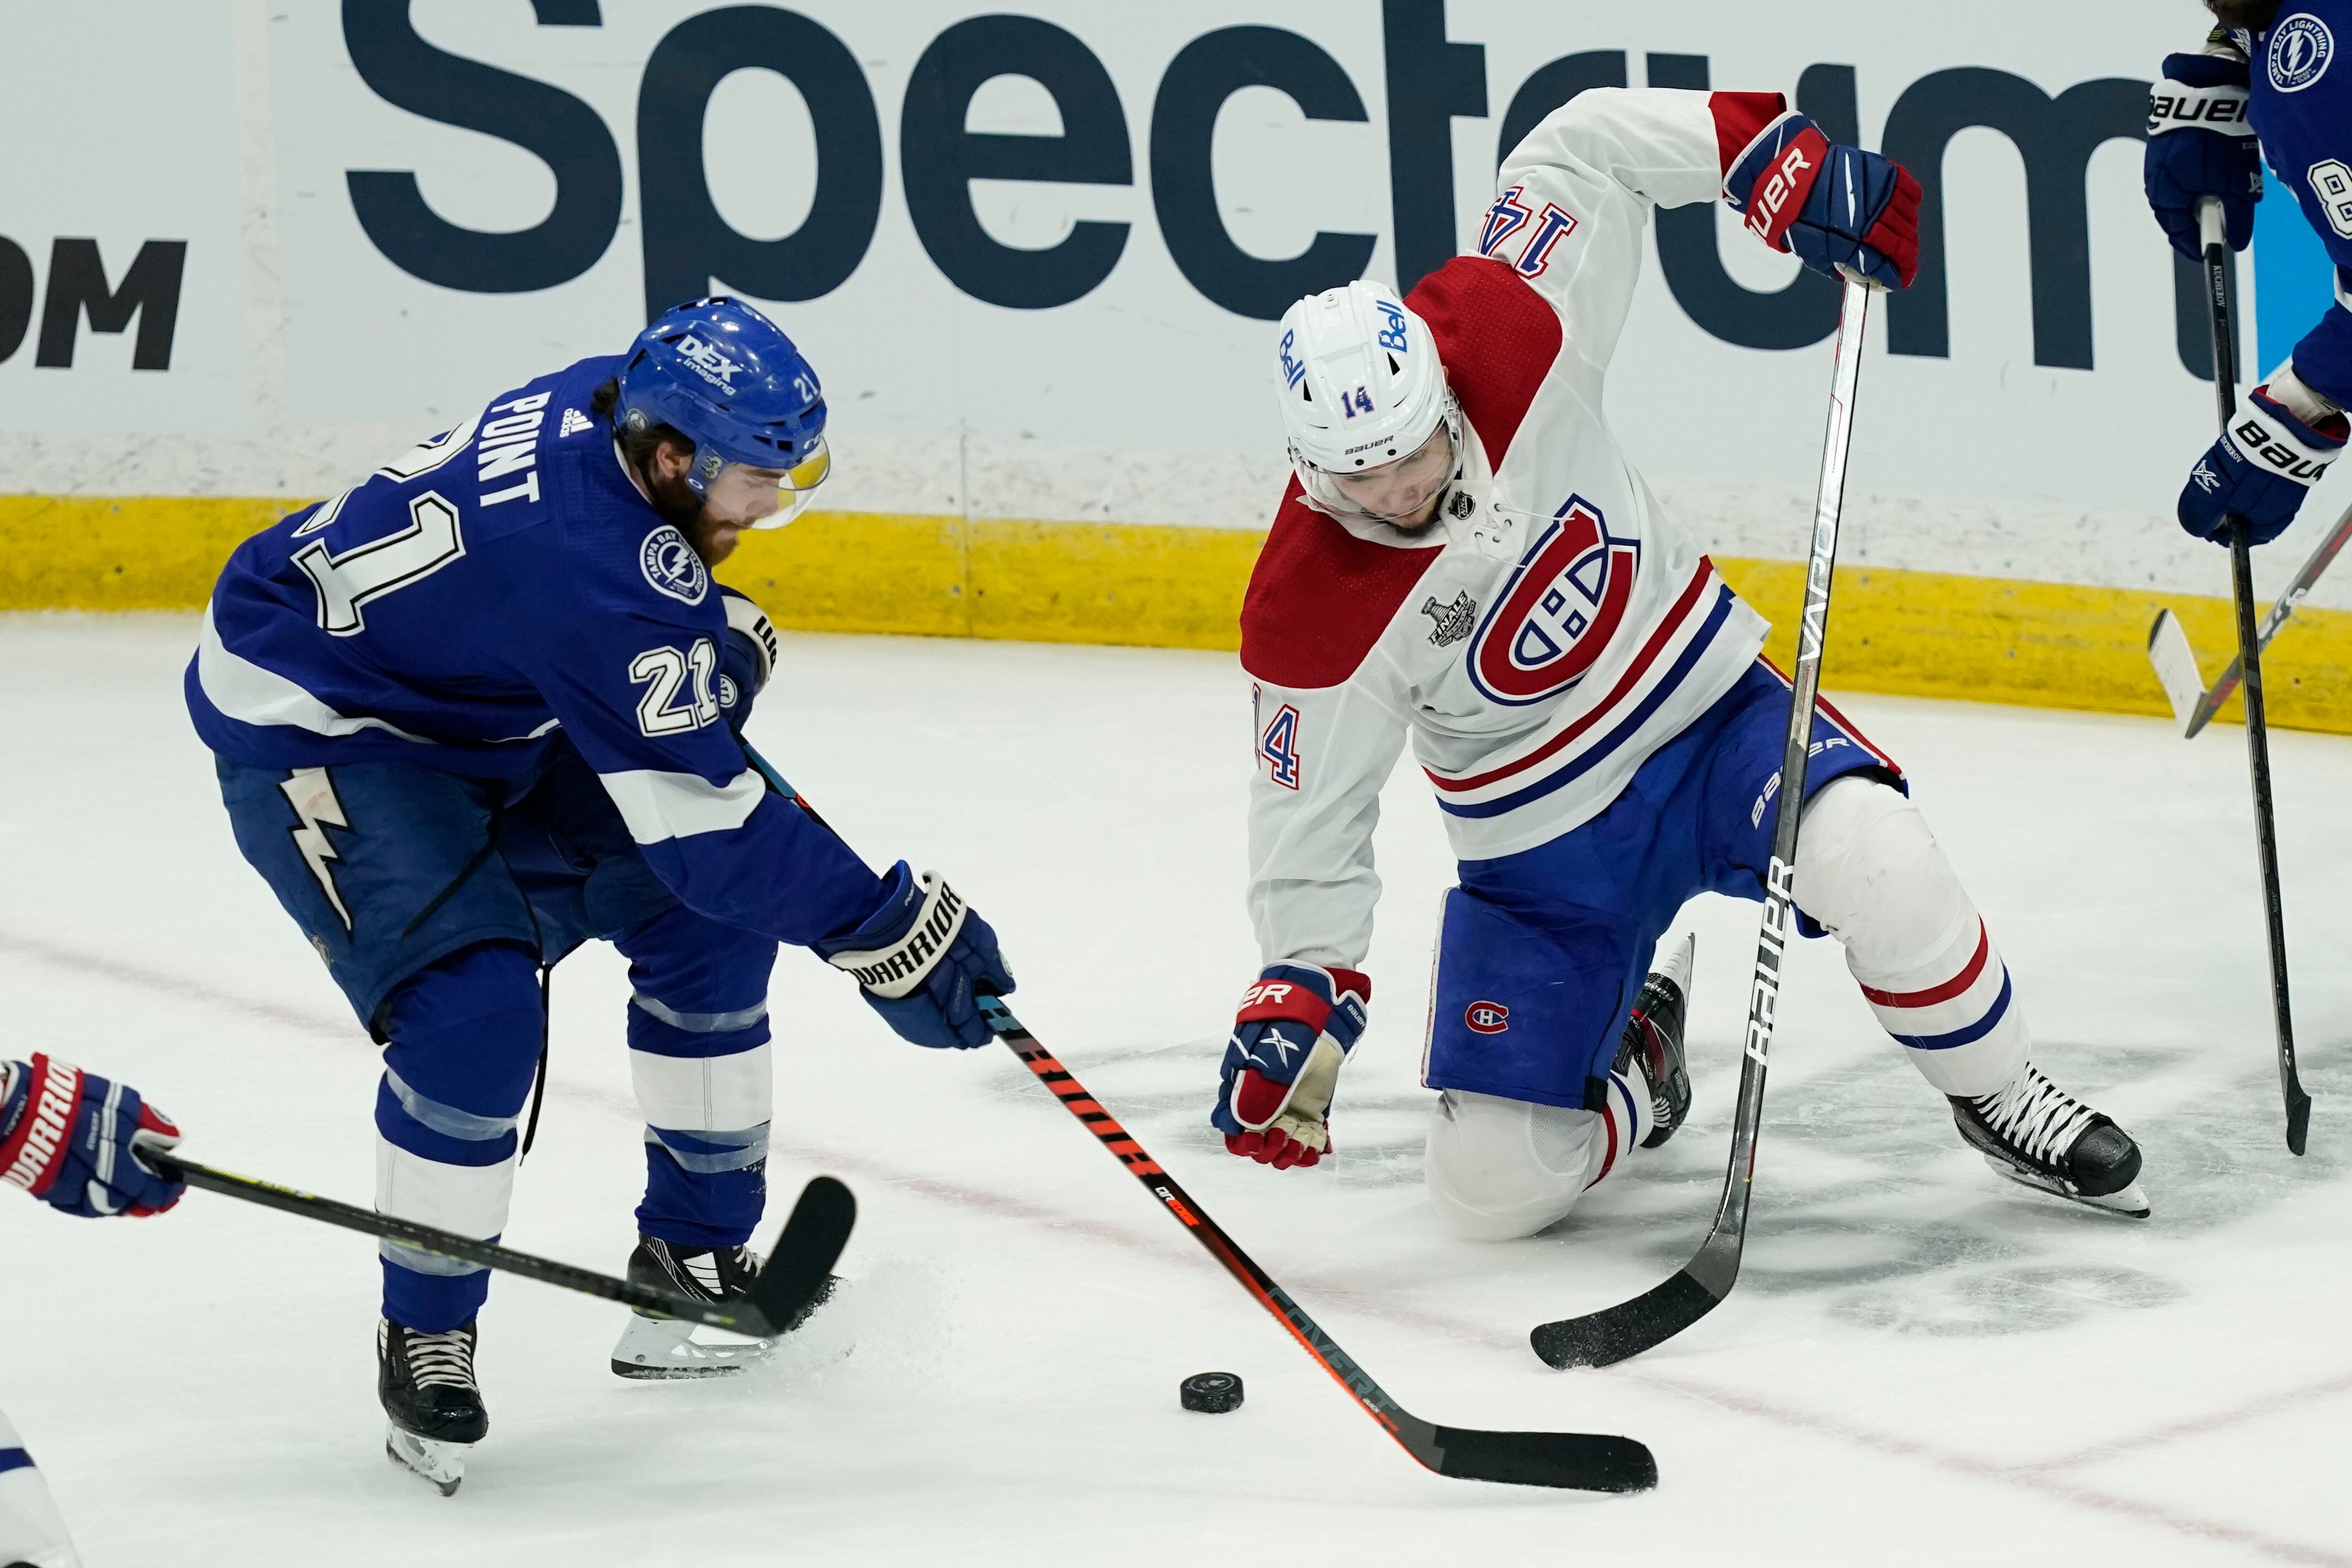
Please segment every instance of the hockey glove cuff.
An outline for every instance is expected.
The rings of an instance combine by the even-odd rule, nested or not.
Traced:
[[[144,1217],[175,1206],[185,1186],[157,1175],[135,1158],[141,1149],[168,1150],[181,1140],[178,1129],[130,1088],[37,1053],[29,1063],[13,1062],[0,1089],[0,1183],[23,1188],[64,1212],[82,1218]]]
[[[2152,90],[2144,161],[2144,186],[2150,208],[2175,249],[2192,262],[2203,259],[2198,210],[2204,199],[2218,199],[2223,205],[2227,243],[2232,250],[2243,250],[2251,241],[2255,206],[2264,188],[2257,144],[2247,120],[2248,65],[2235,57],[2199,53],[2169,55]]]
[[[856,931],[815,946],[821,957],[857,977],[868,1002],[901,1038],[925,1047],[967,1049],[988,1043],[992,1033],[976,1008],[979,992],[1008,996],[1016,988],[992,927],[933,872],[917,878],[904,861],[892,869],[890,890],[881,907]]]
[[[1221,1068],[1221,1092],[1210,1123],[1224,1134],[1228,1152],[1282,1168],[1314,1166],[1331,1147],[1327,1122],[1339,1071],[1366,1026],[1370,978],[1356,971],[1284,963],[1269,967],[1244,995]]]
[[[2177,516],[2185,531],[2226,545],[2225,521],[2233,515],[2246,518],[2253,544],[2268,543],[2292,522],[2307,493],[2343,451],[2351,430],[2343,413],[2329,414],[2315,424],[2305,423],[2272,397],[2267,385],[2254,389],[2225,434],[2198,461],[2179,497]]]
[[[769,618],[751,599],[723,586],[720,591],[730,626],[722,645],[718,698],[725,721],[739,734],[749,720],[755,699],[772,676],[780,649],[777,635]]]
[[[1908,287],[1917,271],[1919,183],[1908,171],[1883,155],[1831,142],[1811,118],[1791,111],[1769,124],[1735,160],[1725,178],[1724,195],[1751,233],[1775,249],[1794,254],[1806,267],[1832,277],[1850,271],[1886,289]]]

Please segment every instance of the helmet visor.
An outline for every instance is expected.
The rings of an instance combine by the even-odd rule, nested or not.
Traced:
[[[778,528],[795,519],[812,503],[814,492],[830,475],[831,464],[829,449],[822,436],[799,462],[785,469],[760,467],[754,470],[762,482],[772,482],[782,493],[781,504],[774,512],[750,526],[757,529]]]
[[[1441,421],[1423,443],[1411,454],[1378,466],[1347,474],[1325,473],[1322,477],[1332,492],[1350,508],[1374,519],[1392,524],[1412,523],[1448,483],[1454,470],[1454,449],[1449,421]]]

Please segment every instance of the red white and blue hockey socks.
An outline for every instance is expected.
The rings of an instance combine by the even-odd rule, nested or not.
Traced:
[[[1879,1019],[1932,1085],[1948,1095],[1982,1095],[1998,1090],[2023,1068],[2031,1041],[2002,958],[1917,808],[1898,791],[1874,779],[1849,775],[1827,785],[1807,806],[1798,849],[1794,890],[1798,906],[1840,938],[1849,967]]]

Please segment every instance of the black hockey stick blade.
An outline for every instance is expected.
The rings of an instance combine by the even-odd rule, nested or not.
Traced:
[[[1723,1300],[1686,1270],[1640,1296],[1598,1312],[1542,1323],[1530,1332],[1530,1343],[1540,1359],[1556,1369],[1609,1365],[1650,1350],[1696,1322]]]
[[[2313,1101],[2309,1094],[2302,1090],[2299,1081],[2292,1082],[2286,1100],[2286,1140],[2288,1148],[2293,1155],[2301,1156],[2305,1154],[2309,1124]]]
[[[1634,1438],[1604,1435],[1472,1430],[1438,1427],[1433,1437],[1443,1454],[1433,1468],[1444,1476],[1493,1482],[1614,1493],[1632,1493],[1651,1490],[1658,1485],[1658,1469],[1651,1450]]]
[[[749,1306],[769,1327],[768,1338],[790,1331],[831,1286],[831,1270],[845,1246],[856,1221],[856,1201],[849,1188],[835,1178],[821,1175],[809,1181],[746,1299]]]

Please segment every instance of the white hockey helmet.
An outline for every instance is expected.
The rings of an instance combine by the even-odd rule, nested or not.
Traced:
[[[1336,516],[1369,516],[1333,482],[1416,455],[1444,427],[1456,456],[1461,449],[1458,407],[1451,394],[1434,340],[1426,324],[1384,284],[1361,278],[1297,301],[1285,314],[1278,328],[1277,365],[1289,457],[1310,502]]]

